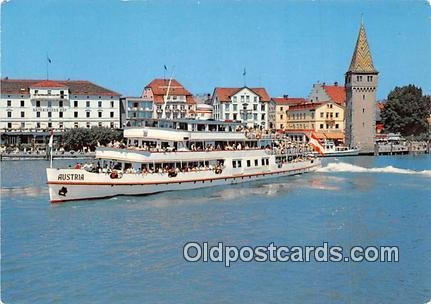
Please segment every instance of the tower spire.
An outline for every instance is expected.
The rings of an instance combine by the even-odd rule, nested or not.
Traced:
[[[372,59],[367,40],[365,30],[363,23],[362,13],[361,15],[361,23],[359,32],[356,44],[354,51],[348,71],[348,72],[371,73],[377,72],[376,71],[373,65]]]

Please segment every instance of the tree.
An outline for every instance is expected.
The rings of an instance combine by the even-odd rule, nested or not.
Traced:
[[[418,137],[428,132],[428,125],[427,118],[429,118],[431,109],[431,97],[422,95],[422,89],[413,85],[407,85],[409,86],[396,87],[389,93],[387,101],[381,113],[382,121],[384,124],[386,131],[399,133],[404,136],[413,136]]]
[[[81,150],[84,146],[90,146],[92,139],[90,132],[90,130],[85,128],[74,128],[64,132],[62,136],[62,141],[65,149],[68,150],[73,150],[77,151]]]
[[[98,144],[102,145],[106,145],[111,142],[119,141],[123,141],[123,136],[122,131],[118,130],[111,129],[106,127],[92,127],[91,129],[85,128],[77,128],[71,129],[65,132],[62,137],[62,142],[66,150],[82,150],[84,146],[90,148],[90,150],[94,150]]]

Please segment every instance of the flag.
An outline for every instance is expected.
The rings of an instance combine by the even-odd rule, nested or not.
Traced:
[[[246,74],[246,69],[244,68],[243,72],[243,76],[247,75]]]
[[[164,70],[168,71],[167,70],[167,66],[165,65],[164,65]]]
[[[47,59],[48,63],[52,63],[52,61],[47,55]]]
[[[320,143],[318,139],[314,133],[311,133],[309,140],[309,145],[317,152],[321,155],[324,156],[324,148]]]
[[[51,128],[50,135],[49,144],[48,144],[51,149],[53,146],[53,131]]]

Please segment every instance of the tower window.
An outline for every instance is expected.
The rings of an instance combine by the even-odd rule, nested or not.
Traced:
[[[369,82],[373,81],[373,76],[367,76],[367,81]]]
[[[365,108],[363,108],[362,111],[362,113],[365,113]]]
[[[358,75],[357,77],[357,81],[360,82],[362,82],[362,76]]]
[[[365,100],[365,95],[361,96],[363,97],[363,100]]]

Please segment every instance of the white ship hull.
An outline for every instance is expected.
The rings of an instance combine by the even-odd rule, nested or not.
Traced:
[[[50,201],[53,203],[76,200],[81,200],[103,198],[111,197],[119,195],[142,195],[168,191],[196,189],[206,187],[239,183],[299,174],[314,171],[321,166],[319,160],[308,160],[284,164],[280,167],[273,164],[265,169],[259,168],[229,168],[224,170],[219,174],[215,174],[214,170],[209,170],[193,172],[179,172],[177,176],[171,178],[165,173],[139,174],[125,174],[118,178],[112,179],[108,173],[93,173],[80,169],[61,169],[47,168],[47,173]]]
[[[324,153],[324,157],[334,157],[351,156],[355,156],[359,155],[359,150],[353,149],[352,150],[340,151],[325,151]],[[317,157],[321,157],[322,156],[318,153],[313,153],[313,155]]]

